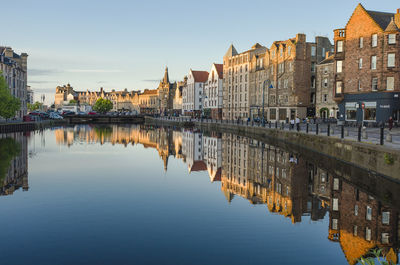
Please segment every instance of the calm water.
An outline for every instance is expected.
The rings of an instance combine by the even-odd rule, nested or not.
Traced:
[[[1,238],[0,242],[1,264],[326,264],[355,264],[358,258],[377,246],[396,258],[399,244],[399,222],[400,188],[398,184],[315,154],[274,143],[266,143],[234,135],[211,132],[198,132],[126,125],[128,126],[82,126],[58,128],[28,135],[14,134],[0,136],[0,212]]]

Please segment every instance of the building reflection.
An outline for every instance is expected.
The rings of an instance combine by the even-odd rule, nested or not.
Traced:
[[[25,191],[29,190],[28,179],[28,171],[27,173],[28,163],[27,138],[23,133],[14,133],[10,134],[0,134],[0,155],[1,159],[0,164],[0,196],[4,196],[11,195],[17,190],[21,188]]]
[[[365,187],[361,188],[351,181],[351,179],[338,169],[332,170],[332,165],[318,162],[319,158],[305,159],[303,153],[283,148],[276,144],[267,143],[245,137],[229,134],[212,133],[189,130],[177,130],[134,125],[130,126],[113,126],[101,127],[79,126],[56,130],[56,143],[71,146],[76,142],[131,145],[140,144],[147,148],[156,148],[165,170],[168,170],[168,161],[171,156],[182,161],[187,165],[189,173],[200,172],[207,173],[211,182],[220,182],[222,192],[230,204],[237,196],[248,200],[250,204],[265,205],[267,211],[289,219],[294,223],[301,222],[303,218],[313,221],[323,220],[329,213],[329,227],[327,231],[327,239],[339,244],[349,264],[356,264],[359,258],[366,255],[374,248],[383,248],[383,254],[397,264],[398,259],[400,227],[399,206],[392,203],[397,197],[393,199],[391,195],[398,193],[399,184],[391,182],[387,184],[393,192],[389,195],[374,194]],[[362,179],[366,172],[361,172],[357,179]]]

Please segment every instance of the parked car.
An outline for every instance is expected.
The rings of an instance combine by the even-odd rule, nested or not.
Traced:
[[[34,121],[34,118],[33,117],[29,115],[25,115],[24,117],[23,115],[23,121],[26,122],[30,122]]]
[[[91,111],[87,113],[89,114],[87,115],[97,115],[97,112],[93,111]]]
[[[75,115],[76,113],[72,111],[63,111],[62,114],[62,116],[66,116]]]
[[[50,112],[50,117],[51,119],[60,120],[64,118],[58,114],[54,112],[53,112],[51,114]]]

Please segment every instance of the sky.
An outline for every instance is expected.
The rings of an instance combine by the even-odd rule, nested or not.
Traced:
[[[222,58],[231,43],[240,52],[247,50],[257,42],[268,47],[276,40],[283,40],[293,37],[298,33],[306,33],[308,41],[313,41],[315,36],[326,36],[333,40],[333,29],[344,27],[359,1],[347,0],[315,0],[303,1],[295,0],[277,1],[255,0],[251,1],[219,0],[186,1],[124,0],[105,1],[85,0],[36,0],[0,1],[2,13],[1,20],[5,25],[0,36],[0,46],[11,46],[17,53],[28,52],[28,84],[34,89],[36,101],[44,93],[47,104],[53,103],[56,86],[69,83],[77,90],[99,90],[101,86],[107,91],[114,89],[142,90],[156,88],[163,76],[165,67],[169,68],[170,80],[179,81],[192,69],[210,71],[212,63],[222,63]],[[399,0],[369,0],[361,2],[366,9],[395,13],[400,4]]]

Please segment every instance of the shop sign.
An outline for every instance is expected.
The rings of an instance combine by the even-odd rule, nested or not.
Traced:
[[[380,105],[379,107],[383,109],[389,109],[390,107],[390,105]]]

